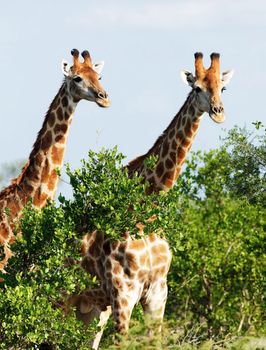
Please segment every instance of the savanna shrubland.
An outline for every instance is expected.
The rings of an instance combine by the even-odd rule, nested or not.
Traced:
[[[68,166],[67,171],[73,191],[73,199],[59,198],[60,204],[51,203],[41,211],[33,209],[30,203],[24,211],[20,226],[22,235],[12,247],[15,255],[10,261],[1,287],[0,304],[0,349],[33,349],[44,348],[42,344],[54,344],[60,350],[88,349],[96,327],[96,320],[86,329],[75,317],[73,309],[67,316],[61,309],[65,298],[73,292],[80,292],[90,286],[97,286],[97,281],[75,266],[67,266],[66,257],[79,258],[80,240],[84,233],[97,229],[103,230],[112,239],[121,239],[121,234],[127,231],[136,237],[139,233],[136,224],[140,222],[145,225],[144,234],[155,232],[166,237],[173,251],[173,260],[168,279],[169,291],[163,336],[147,340],[140,307],[135,310],[129,337],[113,341],[113,325],[109,322],[102,344],[102,349],[177,349],[197,347],[201,343],[209,350],[216,344],[228,348],[237,346],[222,340],[242,336],[259,336],[265,334],[266,246],[265,230],[266,212],[265,206],[266,148],[265,131],[260,123],[255,123],[256,130],[250,132],[245,129],[235,128],[227,133],[219,149],[203,152],[192,153],[182,174],[173,189],[166,193],[145,195],[145,185],[139,177],[129,179],[122,165],[123,156],[115,150],[104,150],[98,153],[90,151],[87,160],[83,160],[79,169],[73,170]]]

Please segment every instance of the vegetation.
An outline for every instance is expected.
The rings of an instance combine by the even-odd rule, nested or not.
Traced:
[[[263,125],[257,121],[253,133],[243,129],[235,128],[228,133],[219,149],[203,153],[199,152],[193,154],[174,188],[166,194],[144,196],[145,185],[139,177],[129,179],[122,166],[123,156],[115,150],[104,150],[97,154],[90,150],[87,161],[82,161],[81,168],[73,171],[66,167],[73,190],[73,199],[69,200],[61,196],[58,208],[52,203],[42,211],[34,210],[30,203],[24,212],[20,227],[24,238],[18,238],[12,249],[16,254],[10,261],[5,275],[0,298],[0,349],[44,349],[44,344],[56,344],[56,350],[88,349],[96,328],[96,320],[86,329],[75,319],[74,311],[66,316],[60,306],[63,300],[74,291],[80,292],[89,286],[97,285],[97,281],[76,268],[65,264],[65,257],[79,258],[80,239],[84,233],[96,229],[104,230],[111,239],[119,238],[123,232],[130,231],[132,235],[138,236],[137,222],[145,223],[145,233],[155,232],[168,238],[173,254],[173,260],[169,276],[169,292],[163,336],[156,336],[148,340],[145,334],[142,311],[139,307],[134,311],[130,335],[113,340],[113,324],[109,322],[101,347],[103,349],[204,349],[248,349],[249,343],[261,350],[265,348],[265,338],[253,338],[265,334],[266,248],[265,226],[266,222],[265,187],[266,134]]]

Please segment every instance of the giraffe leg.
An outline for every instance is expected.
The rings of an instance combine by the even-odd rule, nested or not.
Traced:
[[[155,282],[151,285],[147,294],[142,300],[141,298],[141,304],[143,308],[145,314],[149,316],[152,322],[155,322],[157,326],[152,324],[152,329],[149,330],[149,335],[153,335],[154,331],[161,332],[162,324],[167,296],[168,289],[167,287],[166,278]]]
[[[104,292],[100,289],[88,289],[80,295],[72,295],[68,300],[68,305],[76,306],[76,314],[77,318],[83,322],[87,326],[92,319],[97,318],[101,318],[97,326],[101,328],[96,334],[92,344],[92,349],[97,350],[99,346],[100,341],[103,334],[104,328],[112,312],[111,306],[108,304],[108,300]]]
[[[93,342],[92,347],[93,350],[97,350],[99,346],[100,341],[103,334],[104,328],[109,318],[112,313],[112,309],[111,306],[107,306],[107,308],[106,310],[101,312],[100,315],[100,320],[98,324],[96,325],[101,328],[100,329],[99,332],[97,332]]]
[[[111,303],[113,311],[113,318],[116,324],[117,331],[121,333],[127,333],[132,312],[133,309],[139,298],[139,294],[137,290],[129,291],[127,288],[123,288],[123,290],[118,290],[113,288],[111,295],[111,299],[112,303]]]

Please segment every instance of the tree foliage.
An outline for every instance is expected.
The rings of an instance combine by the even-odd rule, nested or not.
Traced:
[[[135,225],[141,221],[145,226],[144,234],[155,232],[168,238],[173,254],[173,261],[169,276],[169,293],[166,315],[169,331],[163,341],[163,348],[179,349],[180,333],[184,339],[196,328],[199,339],[216,339],[227,334],[259,333],[265,331],[266,250],[265,227],[266,220],[265,197],[265,136],[260,125],[255,125],[260,129],[251,133],[243,129],[235,128],[228,133],[219,149],[192,154],[175,187],[166,194],[162,193],[146,196],[143,180],[136,176],[130,180],[122,165],[123,156],[115,150],[104,150],[99,153],[89,152],[87,160],[83,160],[80,169],[72,170],[68,166],[67,171],[73,191],[73,199],[67,199],[61,196],[59,207],[52,203],[41,211],[33,209],[30,202],[24,212],[20,228],[23,234],[12,247],[15,255],[10,261],[5,275],[0,298],[0,349],[41,349],[40,344],[56,344],[56,349],[87,349],[96,328],[96,321],[86,329],[75,319],[74,311],[66,316],[61,307],[67,296],[74,292],[80,292],[89,286],[95,286],[98,282],[75,266],[66,266],[65,259],[68,255],[78,260],[80,240],[84,233],[100,228],[112,239],[119,239],[126,230],[137,238],[138,230]],[[113,346],[112,328],[106,334],[103,344],[107,348],[130,348],[128,341],[122,339]],[[135,334],[138,345],[142,342],[145,350],[147,341]],[[133,322],[142,318],[139,308]],[[157,337],[154,342],[159,346]]]

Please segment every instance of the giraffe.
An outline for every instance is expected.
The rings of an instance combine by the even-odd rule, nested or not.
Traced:
[[[45,206],[48,200],[54,199],[58,181],[57,169],[62,167],[65,149],[70,126],[77,103],[82,99],[94,102],[101,107],[108,107],[110,102],[107,94],[99,82],[101,71],[103,67],[103,62],[92,64],[90,54],[86,50],[82,52],[83,62],[79,61],[79,51],[74,48],[71,52],[73,59],[73,65],[70,67],[66,60],[62,60],[62,70],[65,77],[63,83],[49,108],[30,155],[27,163],[22,170],[21,174],[16,178],[12,182],[9,186],[0,192],[0,245],[2,245],[4,250],[4,257],[0,264],[0,271],[5,272],[4,268],[12,254],[10,246],[15,239],[14,230],[17,220],[21,215],[21,211],[26,204],[31,198],[34,207],[41,208]]]
[[[128,233],[124,235],[124,240],[111,242],[104,234],[103,232],[97,231],[87,234],[83,237],[81,249],[82,259],[78,264],[83,268],[91,275],[97,277],[100,282],[100,287],[96,289],[88,289],[79,295],[75,294],[70,297],[67,302],[68,306],[75,306],[77,318],[83,321],[86,326],[94,317],[100,317],[100,321],[98,325],[101,329],[96,335],[92,345],[92,349],[98,349],[104,326],[112,313],[118,331],[123,333],[127,332],[132,311],[136,303],[140,302],[145,314],[149,315],[152,321],[156,322],[157,331],[160,331],[167,297],[167,276],[171,261],[172,255],[166,240],[154,234],[145,237],[143,233],[144,226],[138,223],[141,239],[132,239]]]
[[[184,104],[166,129],[147,153],[133,160],[125,167],[130,177],[136,172],[150,183],[146,194],[153,192],[167,191],[173,186],[179,174],[188,152],[190,149],[199,127],[204,112],[208,113],[213,121],[217,123],[223,122],[225,118],[223,105],[221,99],[221,94],[230,80],[233,74],[232,70],[225,71],[220,76],[220,56],[217,52],[210,55],[211,61],[211,66],[206,70],[203,65],[203,54],[199,52],[194,54],[195,60],[195,76],[190,72],[185,70],[181,71],[181,77],[184,82],[193,88],[188,96]],[[90,291],[85,292],[80,295],[73,295],[70,299],[70,303],[76,307],[77,316],[87,324],[94,316],[100,316],[100,324],[101,330],[96,336],[93,348],[97,349],[104,325],[111,313],[111,309],[106,305],[111,305],[115,311],[115,305],[111,303],[112,293],[111,287],[109,291],[111,295],[108,300],[111,304],[106,304],[106,299],[100,290],[92,292]],[[149,169],[144,161],[152,155],[157,156],[157,161],[154,170]],[[118,325],[119,330],[127,330],[128,324],[127,318],[127,326],[121,329],[117,314],[113,315]],[[108,275],[105,282],[111,285],[112,277]],[[85,265],[85,269],[90,273],[93,272]],[[114,256],[110,255],[110,259],[115,261]],[[138,255],[137,249],[134,254]],[[85,264],[83,259],[81,265]],[[156,292],[154,298],[156,301]],[[121,267],[124,267],[122,262]],[[104,268],[109,267],[105,265]],[[134,304],[134,297],[132,301]]]
[[[181,77],[184,82],[193,88],[181,108],[169,125],[159,137],[147,153],[129,162],[126,168],[130,177],[136,172],[148,182],[149,186],[147,192],[152,192],[167,191],[173,186],[179,175],[183,164],[195,138],[204,112],[208,113],[212,120],[217,123],[222,123],[225,118],[223,105],[221,99],[221,94],[230,80],[233,74],[233,70],[224,71],[220,76],[220,64],[219,59],[220,55],[217,53],[210,54],[211,64],[209,68],[205,69],[203,65],[203,54],[199,52],[194,54],[195,60],[195,76],[190,72],[185,70],[181,71]],[[144,161],[152,155],[156,156],[157,160],[154,169],[150,169]]]

